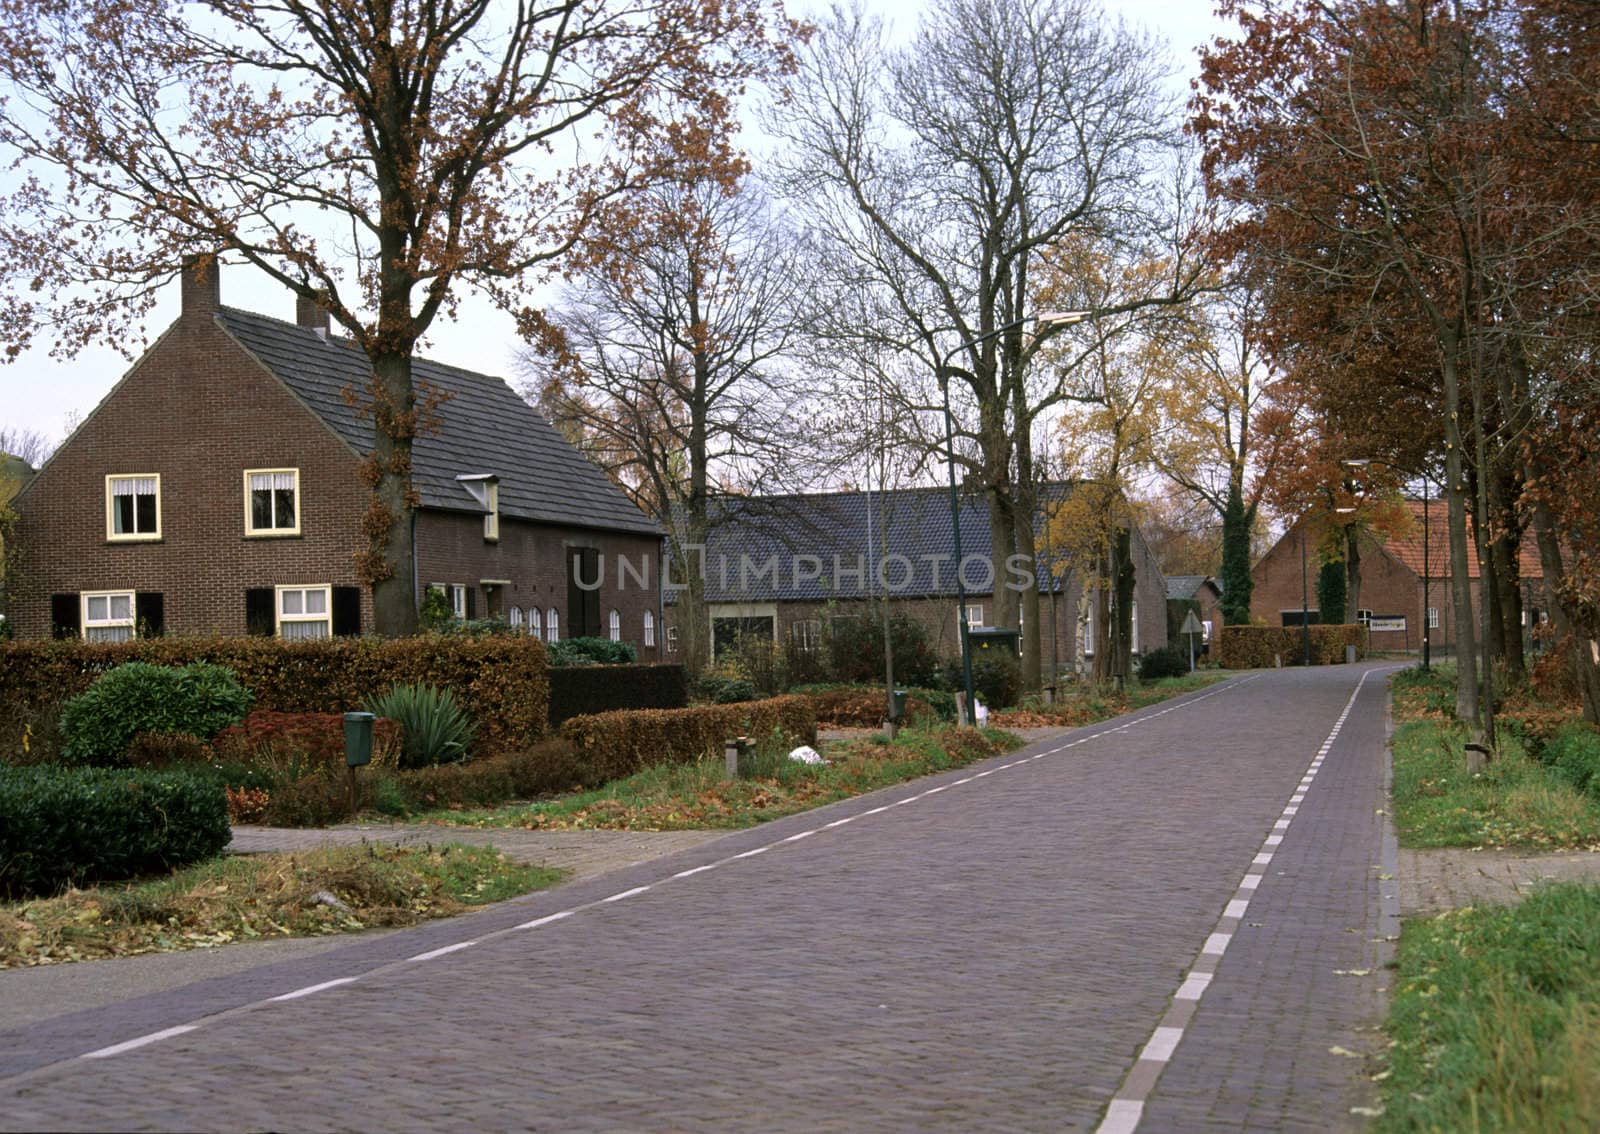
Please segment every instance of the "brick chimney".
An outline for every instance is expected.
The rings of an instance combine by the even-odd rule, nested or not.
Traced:
[[[220,308],[219,262],[216,254],[190,254],[183,257],[181,276],[181,317],[186,318],[208,318]]]
[[[297,325],[315,330],[321,338],[326,339],[330,328],[330,321],[327,309],[316,299],[304,295],[296,294],[296,321]]]

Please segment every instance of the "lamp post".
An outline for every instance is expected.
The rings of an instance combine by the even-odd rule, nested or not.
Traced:
[[[1301,520],[1301,542],[1302,592],[1302,613],[1303,663],[1308,669],[1311,664],[1311,650],[1309,630],[1308,590],[1307,573],[1306,530],[1309,520],[1303,516]]]
[[[962,572],[963,556],[961,544],[960,519],[954,456],[954,423],[949,394],[949,377],[952,372],[963,372],[952,366],[953,359],[961,352],[1029,323],[1041,326],[1069,325],[1086,319],[1091,313],[1086,311],[1058,311],[1017,319],[959,344],[947,353],[937,372],[940,385],[946,429],[946,446],[956,585],[958,601],[958,627],[961,652],[967,724],[975,726],[976,718],[968,628],[968,612]]]

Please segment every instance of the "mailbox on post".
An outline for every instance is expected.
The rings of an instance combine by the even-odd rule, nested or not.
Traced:
[[[345,713],[343,717],[347,767],[353,768],[369,764],[372,756],[375,714],[369,712],[358,711]]]

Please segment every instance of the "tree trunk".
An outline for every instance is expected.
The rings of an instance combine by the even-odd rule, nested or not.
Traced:
[[[418,624],[411,468],[412,441],[416,430],[416,409],[409,353],[390,353],[373,359],[373,393],[374,449],[365,468],[374,493],[362,526],[368,543],[362,558],[362,572],[372,591],[375,632],[388,638],[415,634]]]
[[[1457,353],[1457,338],[1452,332],[1440,335],[1441,360],[1445,391],[1446,428],[1445,487],[1449,544],[1450,581],[1457,667],[1456,712],[1458,719],[1466,723],[1479,722],[1478,703],[1477,644],[1471,603],[1463,455],[1459,416],[1461,407]]]
[[[1131,529],[1123,525],[1117,530],[1116,544],[1117,550],[1116,593],[1116,676],[1120,683],[1132,674],[1133,626],[1133,609],[1137,581],[1131,553]]]
[[[1491,562],[1493,567],[1500,629],[1501,651],[1508,679],[1518,683],[1526,674],[1526,668],[1520,566],[1520,551],[1523,529],[1508,502],[1516,497],[1519,487],[1510,473],[1491,479],[1489,504],[1494,517]]]
[[[1227,501],[1222,518],[1222,553],[1221,580],[1223,585],[1222,606],[1225,625],[1249,625],[1250,610],[1253,582],[1250,570],[1251,529],[1254,519],[1253,510],[1245,507],[1242,495],[1242,476],[1231,476]]]
[[[1547,509],[1542,505],[1535,505],[1532,516],[1535,537],[1540,556],[1550,614],[1559,643],[1568,651],[1569,670],[1580,691],[1584,715],[1589,722],[1600,725],[1600,666],[1595,660],[1587,641],[1579,631],[1561,594],[1565,576],[1563,555]]]

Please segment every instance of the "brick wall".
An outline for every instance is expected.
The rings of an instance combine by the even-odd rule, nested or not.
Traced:
[[[357,456],[217,326],[213,318],[217,300],[213,274],[210,288],[185,284],[185,313],[130,371],[18,498],[20,561],[12,596],[14,625],[20,638],[49,635],[51,594],[120,589],[162,593],[167,633],[244,634],[246,588],[298,583],[356,585],[352,557],[366,494],[356,479]],[[243,471],[248,468],[299,468],[301,533],[290,537],[246,537]],[[160,540],[115,543],[106,537],[106,476],[160,473]],[[370,595],[362,590],[362,627],[371,626]]]
[[[484,541],[482,513],[429,511],[419,514],[417,526],[419,593],[432,583],[465,584],[474,592],[473,613],[478,617],[508,617],[513,605],[521,611],[557,609],[561,638],[572,637],[575,620],[569,607],[568,560],[572,548],[593,548],[598,551],[600,636],[609,637],[609,612],[616,609],[621,623],[621,639],[636,646],[641,662],[664,657],[660,604],[660,541],[658,537],[537,524],[501,515],[499,542]],[[644,645],[645,612],[655,620],[655,645]],[[502,585],[483,587],[482,580],[502,580]]]

